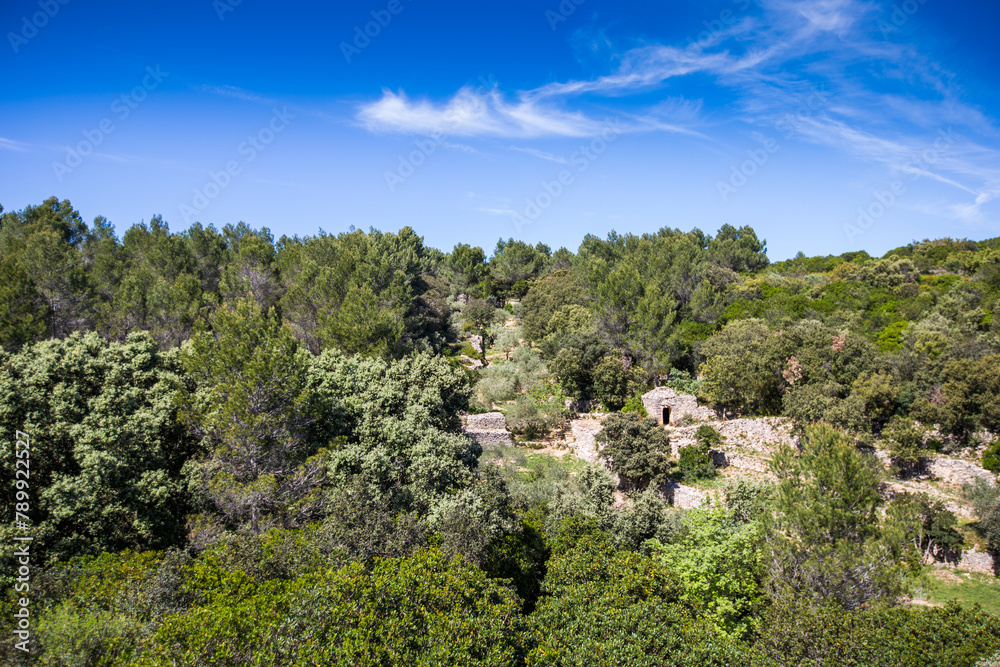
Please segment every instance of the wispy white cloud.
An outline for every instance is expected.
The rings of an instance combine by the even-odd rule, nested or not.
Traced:
[[[201,85],[196,88],[200,91],[219,96],[237,99],[244,101],[266,104],[272,104],[276,103],[274,100],[258,93],[229,85],[218,86],[214,85]]]
[[[560,156],[529,147],[522,147],[510,145],[510,150],[521,152],[537,157],[541,159],[561,164],[569,164],[569,160]]]
[[[31,146],[28,144],[1,137],[0,138],[0,149],[19,152],[24,152]]]
[[[521,215],[521,212],[513,209],[504,209],[480,207],[473,210],[493,215],[509,216],[514,215]]]
[[[509,102],[495,89],[485,92],[479,92],[470,87],[465,87],[445,103],[436,104],[428,100],[412,100],[404,93],[385,90],[381,99],[361,107],[357,117],[368,130],[433,135],[518,137],[525,138],[547,136],[582,137],[600,132],[601,125],[598,121],[588,118],[581,112],[566,112],[525,99]]]
[[[935,207],[939,215],[963,221],[976,221],[1000,194],[1000,129],[995,119],[967,102],[954,73],[911,45],[882,39],[877,29],[886,4],[865,0],[759,0],[759,13],[744,16],[698,42],[670,44],[645,43],[616,53],[602,33],[599,52],[606,55],[610,69],[593,77],[549,82],[521,91],[464,87],[445,100],[413,99],[401,91],[383,91],[380,99],[361,105],[355,118],[370,131],[520,139],[594,136],[603,130],[609,118],[617,118],[623,132],[670,132],[709,138],[712,126],[740,121],[753,130],[777,127],[783,119],[793,118],[791,139],[830,147],[861,161],[885,166],[888,175],[904,174],[928,179],[952,187],[956,199]],[[954,127],[962,137],[931,161],[913,159],[934,147],[939,132]],[[564,159],[530,146],[518,145],[510,148],[555,163]],[[707,86],[713,88],[718,98],[708,111],[702,99]],[[698,95],[692,98],[684,94],[696,76]],[[649,103],[650,95],[665,92],[660,101]]]

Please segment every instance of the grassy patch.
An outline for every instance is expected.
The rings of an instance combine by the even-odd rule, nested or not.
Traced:
[[[943,604],[950,600],[955,600],[964,606],[980,605],[986,612],[1000,616],[1000,579],[989,575],[946,570],[938,570],[930,573],[922,591],[922,597],[933,604]]]

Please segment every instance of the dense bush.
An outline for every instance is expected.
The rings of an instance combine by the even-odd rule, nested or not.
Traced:
[[[28,656],[4,641],[0,658],[5,664],[72,665],[520,664],[545,665],[973,665],[998,651],[998,620],[975,609],[906,607],[898,604],[924,559],[958,559],[969,529],[1000,550],[998,487],[983,480],[966,490],[977,521],[965,529],[941,502],[919,494],[884,499],[884,470],[867,446],[888,450],[898,471],[917,471],[934,451],[952,452],[986,443],[983,465],[1000,469],[994,437],[1000,426],[1000,241],[945,240],[911,243],[877,259],[861,252],[768,264],[765,243],[749,228],[586,237],[576,252],[502,239],[491,253],[460,243],[448,254],[428,248],[412,229],[275,239],[267,229],[192,226],[178,235],[157,215],[118,237],[103,217],[86,224],[68,202],[55,199],[0,216],[0,443],[0,482],[9,489],[30,460],[30,490],[0,502],[8,517],[30,499],[32,647]],[[783,415],[797,422],[802,448],[781,448],[772,461],[777,483],[720,483],[696,511],[669,507],[665,482],[712,477],[719,433],[705,424],[673,463],[667,431],[645,414],[638,397],[653,381],[707,400],[726,416]],[[482,448],[461,430],[464,411],[501,409],[517,435],[536,439],[565,426],[567,397],[600,400],[606,409],[599,464],[511,447]],[[13,525],[0,526],[0,633],[13,638],[15,608]],[[483,369],[466,370],[455,353],[476,332],[493,351]],[[14,446],[20,432],[30,435],[31,450]]]
[[[615,413],[604,420],[602,430],[596,435],[596,440],[603,445],[601,456],[610,461],[610,469],[620,476],[623,481],[634,488],[643,489],[652,484],[659,484],[667,481],[671,469],[670,462],[671,451],[669,438],[663,428],[653,420],[642,420],[636,413]]]

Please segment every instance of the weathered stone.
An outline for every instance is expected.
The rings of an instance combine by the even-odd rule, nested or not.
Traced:
[[[976,479],[984,479],[991,482],[995,480],[995,475],[976,464],[962,460],[942,458],[929,459],[926,467],[931,476],[940,480],[946,484],[957,486],[961,486],[967,483],[974,483]]]
[[[659,488],[661,493],[674,507],[685,509],[693,509],[702,505],[707,497],[708,493],[692,487],[671,482]]]
[[[975,573],[991,575],[998,575],[996,560],[992,554],[971,549],[962,553],[962,556],[958,563],[936,562],[934,566]]]
[[[470,415],[463,416],[465,433],[479,443],[484,450],[501,446],[513,446],[513,441],[507,427],[504,415],[498,412]]]
[[[567,442],[577,457],[582,459],[592,464],[597,463],[600,457],[598,444],[595,437],[603,428],[601,420],[597,419],[581,419],[571,421],[572,440]]]
[[[678,394],[672,389],[665,387],[658,387],[642,396],[642,402],[648,414],[661,424],[670,425],[676,425],[683,417],[689,417],[696,420],[706,420],[716,418],[715,413],[710,409],[698,405],[697,398],[691,395]]]
[[[723,436],[724,440],[719,449],[726,454],[728,460],[731,456],[731,450],[736,449],[762,454],[769,458],[777,446],[782,444],[797,445],[797,440],[791,434],[792,422],[779,418],[760,418],[756,419],[738,419],[722,422],[712,422],[711,426]],[[678,456],[680,448],[695,444],[695,434],[700,426],[690,426],[673,429],[670,434],[673,456]],[[737,465],[730,461],[730,465]]]
[[[506,430],[507,426],[505,416],[499,412],[487,412],[489,413],[474,414],[466,415],[463,419],[466,430]]]
[[[483,337],[479,335],[472,335],[470,338],[470,345],[477,353],[482,354],[484,350],[483,345]]]

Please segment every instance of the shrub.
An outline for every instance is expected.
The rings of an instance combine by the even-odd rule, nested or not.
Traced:
[[[642,490],[652,483],[661,483],[667,480],[670,469],[670,441],[664,430],[652,420],[641,420],[636,413],[617,413],[611,415],[604,421],[603,428],[596,436],[596,441],[605,445],[601,452],[602,456],[611,460],[611,470],[619,475],[627,484]]]
[[[713,427],[707,424],[702,424],[695,433],[695,440],[704,450],[715,449],[724,441],[723,435]]]
[[[692,482],[714,478],[718,474],[713,459],[706,448],[699,445],[693,445],[679,449],[679,456],[677,477],[679,481]]]
[[[626,369],[622,359],[617,356],[610,355],[603,358],[598,364],[593,373],[594,394],[609,411],[617,411],[622,409],[628,401],[632,397],[645,386],[645,372],[641,367],[634,365]]]
[[[1000,473],[1000,441],[997,441],[987,448],[984,452],[982,458],[982,467],[995,473]]]
[[[775,605],[764,622],[765,631],[755,645],[753,665],[822,665],[829,667],[973,667],[979,659],[991,655],[1000,645],[1000,620],[977,609],[964,609],[952,601],[942,608],[921,608],[877,606],[849,612],[834,604],[812,605],[799,601]]]
[[[641,395],[636,395],[627,401],[621,411],[624,413],[635,413],[639,415],[643,418],[649,417],[648,413],[643,405]]]

